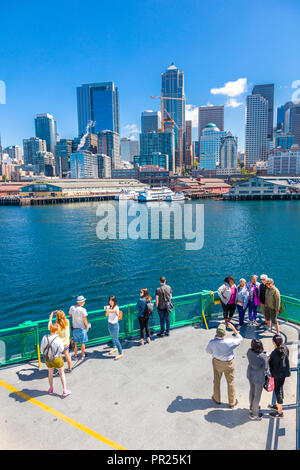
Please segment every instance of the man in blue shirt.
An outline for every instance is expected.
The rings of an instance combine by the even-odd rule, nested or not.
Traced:
[[[224,373],[228,386],[228,393],[229,407],[234,408],[238,402],[236,398],[234,380],[235,371],[234,362],[234,349],[241,344],[243,338],[242,337],[231,323],[227,323],[227,327],[232,330],[235,336],[230,337],[226,337],[226,327],[223,323],[218,326],[215,338],[210,341],[205,351],[212,355],[213,359],[214,383],[214,393],[212,397],[213,401],[217,404],[221,404],[220,384],[223,373]]]

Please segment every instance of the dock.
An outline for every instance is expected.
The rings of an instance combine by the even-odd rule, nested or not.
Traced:
[[[291,376],[285,380],[284,418],[271,418],[267,406],[275,399],[270,392],[262,391],[261,410],[264,414],[262,421],[249,421],[249,384],[246,377],[247,363],[247,352],[253,337],[262,339],[266,351],[272,352],[272,333],[265,331],[261,325],[257,327],[246,325],[240,330],[244,340],[235,351],[236,389],[238,404],[233,410],[228,407],[226,381],[222,378],[222,404],[217,406],[212,400],[213,378],[211,358],[205,351],[208,341],[214,337],[218,320],[213,320],[208,330],[195,324],[171,330],[170,336],[161,338],[153,335],[151,344],[140,345],[137,338],[123,338],[124,357],[117,362],[109,355],[105,344],[90,346],[87,350],[88,356],[86,360],[77,362],[72,373],[66,375],[68,388],[72,391],[72,395],[62,400],[60,378],[54,378],[54,395],[48,395],[47,369],[44,364],[39,371],[37,360],[0,368],[0,383],[1,414],[0,423],[0,449],[77,449],[120,450],[124,449],[183,450],[189,449],[228,450],[294,450],[299,448],[299,348],[300,328],[295,324],[280,320],[280,328],[290,352]]]

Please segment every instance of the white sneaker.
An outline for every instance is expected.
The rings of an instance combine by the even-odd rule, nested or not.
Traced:
[[[72,392],[69,390],[65,390],[62,395],[62,397],[66,397],[70,395]]]

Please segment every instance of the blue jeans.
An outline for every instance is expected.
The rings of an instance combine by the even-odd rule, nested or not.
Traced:
[[[119,323],[112,323],[108,322],[108,329],[110,334],[112,338],[112,342],[113,348],[117,347],[119,355],[120,354],[122,354],[122,347],[119,340],[118,336],[119,332]]]
[[[237,304],[237,308],[239,317],[239,325],[242,326],[243,326],[244,322],[245,313],[246,309],[244,309],[242,305]]]
[[[249,321],[255,321],[257,317],[257,306],[256,306],[254,301],[250,301],[249,299],[248,306]]]
[[[160,319],[161,330],[160,333],[163,334],[164,332],[169,333],[170,329],[170,315],[166,309],[160,310],[162,309],[158,309],[157,308]]]

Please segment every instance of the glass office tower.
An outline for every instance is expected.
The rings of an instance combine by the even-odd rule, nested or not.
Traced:
[[[105,82],[99,83],[84,84],[77,88],[77,101],[78,123],[78,128],[79,136],[83,135],[86,131],[88,123],[92,121],[92,125],[88,132],[95,134],[104,130],[108,130],[119,133],[119,107],[118,88],[114,86],[114,82]]]
[[[267,134],[267,139],[272,141],[273,137],[273,130],[274,108],[274,84],[265,84],[261,85],[255,85],[252,91],[252,95],[260,95],[266,99],[268,103],[268,113]]]
[[[54,119],[52,115],[47,113],[43,114],[37,114],[35,121],[35,129],[36,137],[46,141],[47,151],[55,155],[56,135],[56,124]]]
[[[175,148],[177,152],[179,151],[178,144],[178,128],[181,129],[181,151],[183,157],[183,136],[185,128],[185,104],[184,81],[184,73],[179,71],[179,70],[173,63],[162,75],[161,95],[167,98],[163,99],[164,115],[162,118],[168,120],[170,115],[176,123],[178,127],[174,126],[175,140]],[[178,155],[175,162],[178,166]],[[172,98],[174,99],[167,99]]]
[[[250,168],[251,166],[255,165],[257,161],[263,161],[267,160],[267,146],[268,124],[268,101],[259,94],[255,95],[247,95],[246,112],[246,121],[245,144],[245,148],[246,168]]]
[[[222,138],[226,137],[226,132],[221,130],[213,123],[208,123],[206,127],[202,130],[200,142],[200,154],[199,163],[198,167],[202,169],[209,170],[214,170],[219,163],[220,159],[220,150]]]

